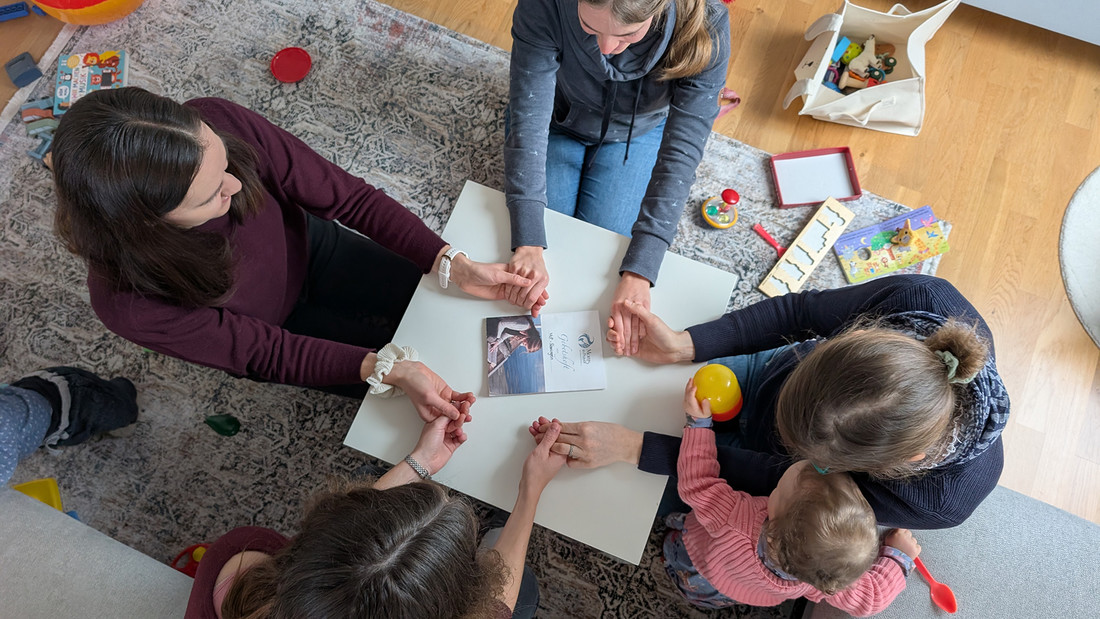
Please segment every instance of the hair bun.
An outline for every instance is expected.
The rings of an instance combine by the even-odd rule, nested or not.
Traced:
[[[965,323],[956,319],[950,319],[924,340],[925,345],[935,353],[947,352],[958,361],[952,382],[968,382],[978,373],[988,360],[989,348],[985,340],[978,334],[974,325]]]

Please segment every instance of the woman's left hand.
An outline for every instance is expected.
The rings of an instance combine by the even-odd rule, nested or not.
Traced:
[[[417,444],[410,454],[412,458],[427,468],[432,475],[436,474],[444,467],[458,447],[467,440],[467,436],[463,429],[463,424],[471,419],[469,414],[470,402],[464,401],[459,404],[459,409],[462,414],[458,420],[454,420],[441,416],[425,424]]]
[[[431,422],[442,415],[456,422],[467,419],[469,407],[477,400],[471,392],[459,392],[453,389],[439,376],[424,364],[418,361],[405,360],[394,364],[393,368],[382,381],[401,388],[409,397],[421,418],[426,422]],[[467,413],[462,413],[459,408],[465,402]]]
[[[465,292],[476,297],[492,300],[508,299],[507,293],[510,288],[526,288],[531,286],[532,280],[515,273],[509,272],[507,263],[486,263],[474,261],[461,254],[452,259],[451,272],[451,280]],[[532,312],[536,313],[546,302],[548,296],[544,292],[535,302]]]
[[[637,315],[625,308],[625,301],[630,300],[648,310],[651,302],[650,291],[651,284],[646,278],[626,270],[622,275],[612,300],[611,311],[611,321],[615,326],[621,338],[615,346],[615,352],[620,355],[630,356],[639,353],[639,340],[646,335],[646,329],[644,324]]]

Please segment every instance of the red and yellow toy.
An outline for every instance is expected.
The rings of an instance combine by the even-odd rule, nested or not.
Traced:
[[[734,225],[738,219],[738,212],[735,206],[739,199],[739,195],[735,190],[727,188],[722,192],[721,197],[714,196],[704,201],[701,208],[701,212],[704,219],[710,226],[720,229],[725,229]]]
[[[696,397],[700,404],[706,399],[710,399],[710,407],[713,420],[719,422],[731,420],[739,414],[743,403],[743,399],[737,378],[733,371],[721,364],[708,364],[699,369],[694,376],[694,382],[696,389]]]
[[[79,25],[96,25],[111,22],[126,16],[138,8],[145,0],[31,0],[47,14],[64,22]]]

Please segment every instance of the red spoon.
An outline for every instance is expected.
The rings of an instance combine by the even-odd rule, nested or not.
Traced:
[[[932,600],[935,605],[948,613],[954,614],[958,608],[957,601],[953,592],[950,587],[935,580],[928,571],[919,557],[914,559],[915,564],[918,570],[928,583]]]
[[[755,224],[752,228],[754,232],[755,232],[777,251],[778,257],[782,257],[786,249],[780,245],[776,239],[769,234],[767,230],[763,228],[763,226],[759,224]]]

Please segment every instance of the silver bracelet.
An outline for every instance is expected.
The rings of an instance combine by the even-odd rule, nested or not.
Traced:
[[[431,480],[431,475],[429,471],[419,463],[409,454],[403,460],[420,476],[422,480]]]

